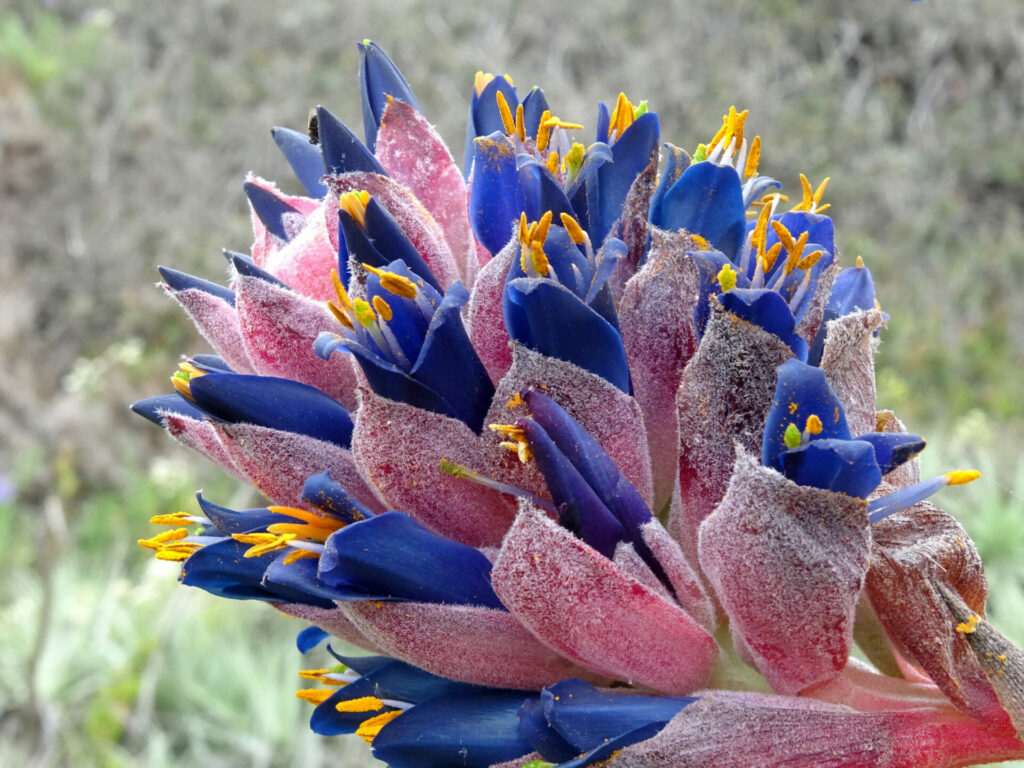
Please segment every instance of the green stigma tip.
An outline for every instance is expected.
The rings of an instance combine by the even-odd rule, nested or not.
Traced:
[[[523,764],[523,768],[554,768],[555,764],[541,760],[534,760]]]
[[[784,440],[788,449],[793,449],[799,447],[802,441],[802,433],[795,423],[790,423],[787,427],[784,434]]]
[[[371,39],[367,38],[362,41],[364,46],[369,46],[373,43]]]
[[[704,161],[707,159],[707,146],[704,144],[700,144],[694,153],[692,160],[693,163],[696,163]]]
[[[648,112],[648,100],[644,100],[639,102],[634,109],[634,119],[636,119]]]
[[[178,379],[185,382],[189,382],[192,374],[182,370],[178,370],[173,374],[173,378]]]
[[[465,475],[465,468],[455,462],[448,459],[441,459],[439,463],[439,467],[441,471],[449,475],[458,477]]]

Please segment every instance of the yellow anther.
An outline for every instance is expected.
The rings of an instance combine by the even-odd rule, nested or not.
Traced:
[[[797,268],[803,270],[809,270],[814,266],[823,255],[823,250],[815,250],[801,259],[797,264]]]
[[[691,233],[689,235],[694,246],[695,250],[702,251],[710,250],[710,244],[708,240],[699,234]]]
[[[702,147],[704,147],[705,154],[710,151],[721,141],[725,138],[728,126],[728,115],[723,117],[722,125],[718,130],[711,140],[705,145],[699,145],[698,150]]]
[[[335,705],[336,710],[340,712],[351,712],[356,713],[377,711],[382,709],[385,705],[379,698],[371,696],[366,696],[345,701],[341,701]]]
[[[319,558],[321,556],[319,552],[298,548],[293,548],[292,551],[286,554],[282,562],[285,565],[289,565],[301,559]]]
[[[490,73],[485,73],[482,71],[476,71],[474,79],[474,89],[477,97],[479,97],[486,86],[494,79],[494,75]]]
[[[158,551],[168,543],[180,540],[186,538],[189,534],[188,530],[184,528],[180,528],[162,532],[148,539],[138,539],[137,542],[140,546]]]
[[[521,141],[525,141],[526,137],[525,122],[524,107],[521,102],[517,107],[515,115],[515,130]]]
[[[525,212],[521,212],[519,223],[519,239],[521,243],[526,244],[529,242],[529,223]]]
[[[385,323],[391,320],[394,315],[390,306],[381,296],[378,295],[373,297],[372,302],[372,306],[379,316]]]
[[[535,240],[531,243],[530,250],[530,256],[533,269],[541,276],[548,276],[550,269],[550,264],[540,241]]]
[[[812,435],[816,435],[822,433],[823,425],[821,419],[816,415],[812,414],[807,419],[805,424],[804,431]]]
[[[809,235],[809,231],[803,231],[795,242],[792,249],[787,249],[788,253],[787,260],[783,268],[785,276],[791,274],[798,266]]]
[[[955,629],[957,633],[964,634],[973,634],[976,630],[977,626],[980,621],[980,616],[976,614],[972,613],[969,617],[967,622],[962,622],[957,625]]]
[[[543,152],[547,149],[550,139],[551,130],[553,126],[547,123],[551,116],[550,110],[546,110],[542,113],[536,138],[536,147],[539,152]]]
[[[976,470],[956,470],[946,473],[945,478],[947,485],[965,485],[977,479],[982,474]]]
[[[418,288],[415,282],[405,276],[392,272],[376,268],[371,265],[363,263],[363,267],[380,278],[381,287],[389,292],[402,298],[412,299],[416,297],[418,293]],[[385,320],[391,320],[388,316]]]
[[[266,528],[268,532],[278,536],[288,534],[292,534],[297,538],[320,541],[322,542],[341,526],[319,526],[306,523],[273,523]]]
[[[577,123],[564,121],[555,116],[551,116],[546,121],[548,127],[551,128],[557,127],[566,130],[581,130],[584,125]]]
[[[267,508],[270,513],[288,516],[315,525],[323,527],[333,525],[340,528],[343,523],[335,518],[306,510],[287,506],[272,505]]]
[[[376,316],[370,304],[363,299],[356,299],[353,303],[355,317],[358,322],[365,327],[369,328],[376,325]]]
[[[749,114],[749,109],[738,113],[733,105],[729,111],[727,133],[723,140],[727,148],[729,142],[734,142],[734,147],[738,150],[743,140],[745,122]]]
[[[782,246],[781,242],[777,242],[763,255],[763,270],[766,274],[771,271],[778,257],[782,250]]]
[[[855,265],[858,268],[862,268],[865,266],[863,258],[861,256],[857,256],[856,260]]]
[[[553,212],[549,210],[545,212],[532,229],[530,239],[532,241],[538,242],[542,244],[546,241],[547,237],[553,217]]]
[[[258,533],[240,533],[232,534],[232,538],[239,542],[251,545],[244,554],[245,558],[257,557],[285,548],[289,542],[294,540],[298,537],[293,533],[278,534],[256,532]]]
[[[358,224],[361,228],[365,229],[365,225],[366,208],[370,200],[370,194],[365,190],[345,192],[339,198],[339,209],[343,210],[351,216]]]
[[[793,251],[795,247],[795,242],[790,232],[780,221],[774,220],[770,222],[772,227],[788,254]]]
[[[718,273],[716,277],[723,292],[727,292],[735,288],[737,281],[737,274],[730,264],[726,262]]]
[[[295,692],[296,697],[315,705],[319,705],[323,703],[333,695],[336,691],[329,689],[302,689]]]
[[[548,157],[546,164],[547,168],[552,175],[557,175],[560,167],[559,162],[559,156],[557,151],[552,151]]]
[[[495,92],[495,96],[499,112],[503,125],[505,133],[510,136],[516,133],[516,125],[509,105],[503,92],[499,90]]]
[[[346,313],[331,301],[327,301],[327,306],[329,310],[342,326],[350,330],[354,330],[354,326]]]
[[[586,241],[586,234],[575,218],[562,211],[560,218],[562,225],[566,230],[568,235],[575,244],[580,245]]]
[[[163,547],[155,553],[155,559],[165,561],[179,562],[186,560],[199,548],[199,544],[182,544],[178,545],[170,545]]]
[[[744,178],[749,178],[756,175],[758,167],[761,151],[761,141],[760,136],[755,136],[750,145],[743,173]]]
[[[393,711],[384,713],[371,718],[363,722],[356,731],[356,735],[362,737],[367,743],[371,743],[383,727],[397,717],[402,714],[402,710],[395,710]]]
[[[831,178],[826,176],[815,190],[812,197],[813,203],[817,206],[820,204],[824,193]]]
[[[298,670],[297,674],[300,678],[321,681],[324,675],[329,674],[331,670],[324,668],[319,669]]]
[[[193,524],[192,517],[183,511],[166,514],[160,514],[153,516],[149,519],[149,524],[174,526],[187,525]]]
[[[532,456],[526,439],[525,432],[522,428],[512,424],[490,424],[489,428],[493,431],[498,433],[507,440],[498,444],[502,447],[516,453],[522,463],[528,462]]]
[[[634,121],[634,108],[624,93],[620,92],[614,109],[609,120],[609,133],[615,132],[616,138],[621,138],[624,132]]]
[[[771,219],[771,208],[768,204],[761,207],[752,235],[752,244],[757,254],[763,255],[766,244],[768,226]]]
[[[523,405],[524,401],[520,394],[516,391],[508,400],[505,405],[506,409],[511,409],[518,406]]]
[[[352,303],[345,287],[341,281],[336,269],[331,269],[331,275],[332,283],[338,300],[339,306],[343,309],[350,311],[352,310]]]
[[[802,199],[800,203],[793,207],[792,211],[822,212],[828,209],[832,205],[828,204],[822,205],[821,201],[829,181],[831,177],[826,177],[815,190],[804,174],[799,174],[802,194]]]

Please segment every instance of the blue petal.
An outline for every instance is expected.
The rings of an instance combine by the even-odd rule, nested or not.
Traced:
[[[894,469],[915,457],[925,448],[925,440],[918,435],[906,433],[888,433],[874,432],[854,437],[858,441],[865,441],[873,445],[876,461],[883,475],[887,474]]]
[[[275,557],[274,553],[259,557],[245,558],[244,554],[251,546],[231,539],[227,539],[199,548],[183,563],[181,583],[202,589],[216,596],[231,599],[282,600],[282,597],[261,585],[264,570]]]
[[[349,270],[349,260],[361,264],[368,264],[377,268],[385,268],[390,259],[378,250],[368,233],[345,209],[339,209],[339,266],[341,262],[341,242],[346,253],[345,268]]]
[[[166,267],[158,266],[158,270],[165,283],[175,292],[193,289],[202,291],[210,295],[221,299],[231,306],[235,306],[235,291],[215,283]]]
[[[853,267],[842,270],[837,276],[832,288],[825,310],[831,313],[835,319],[858,311],[865,311],[875,308],[875,292],[872,277],[869,270],[865,267]]]
[[[320,333],[314,348],[322,357],[338,347],[345,348],[354,355],[374,393],[391,400],[404,403],[455,418],[455,414],[451,407],[441,395],[413,378],[396,366],[362,345],[349,339],[329,333]]]
[[[304,435],[330,442],[345,448],[349,448],[353,424],[347,410],[330,397],[315,388],[290,379],[222,373],[215,373],[190,378],[189,389],[197,405],[211,415],[232,423],[249,423]]]
[[[567,679],[545,689],[541,694],[541,703],[548,721],[578,752],[589,751],[614,737],[647,725],[655,724],[662,727],[685,707],[698,700],[693,697],[654,696],[606,693],[579,679]]]
[[[504,124],[497,104],[496,95],[498,91],[502,92],[513,116],[519,104],[519,100],[514,87],[504,76],[496,76],[481,91],[480,95],[472,97],[471,116],[476,137],[487,136],[499,131],[504,136]]]
[[[735,257],[745,236],[746,218],[739,175],[733,168],[706,162],[701,162],[689,166],[663,196],[660,205],[660,219],[651,222],[663,229],[674,231],[681,228],[704,237],[716,248],[731,258]]]
[[[303,216],[300,212],[271,191],[252,182],[246,181],[243,185],[243,189],[251,204],[256,215],[271,234],[283,241],[288,242],[291,238],[284,224],[284,216],[288,215]]]
[[[758,326],[777,337],[787,344],[798,359],[806,360],[808,351],[806,342],[797,334],[795,319],[784,298],[776,292],[766,289],[737,289],[722,293],[718,298],[723,308],[732,314]]]
[[[281,288],[290,289],[288,285],[270,273],[258,267],[251,260],[235,254],[231,254],[230,260],[234,268],[239,275],[257,278],[264,281]]]
[[[479,242],[495,256],[507,244],[513,235],[514,227],[520,218],[519,185],[515,151],[511,143],[502,132],[473,141],[472,176],[469,193],[469,214],[474,234]]]
[[[320,180],[325,172],[321,151],[317,145],[309,141],[309,137],[304,133],[283,127],[276,127],[271,130],[273,138],[310,198],[321,199],[327,194],[327,186]]]
[[[313,649],[329,636],[329,633],[315,626],[310,626],[300,632],[296,638],[296,647],[299,652],[304,654]]]
[[[652,514],[642,497],[596,440],[554,400],[535,390],[526,391],[523,396],[535,422],[541,426],[557,447],[630,535],[631,540],[639,535],[639,527],[651,520]]]
[[[468,291],[457,281],[449,287],[448,292],[434,313],[418,359],[410,372],[413,378],[443,397],[454,414],[475,432],[480,432],[494,393],[494,387],[486,370],[476,353],[463,326],[460,311],[469,298]]]
[[[855,440],[819,439],[781,453],[782,473],[797,484],[845,494],[863,499],[870,495],[881,482],[882,476],[875,458],[873,446],[865,441]]]
[[[709,296],[719,294],[721,287],[716,277],[726,264],[733,268],[733,262],[724,254],[718,251],[697,251],[687,253],[697,267],[700,280],[700,286],[697,303],[694,310],[694,323],[699,337],[702,337],[710,314]],[[738,271],[736,287],[742,289],[749,288],[750,282],[746,275]]]
[[[600,142],[605,143],[608,141],[610,129],[610,114],[607,105],[603,102],[598,102],[598,113],[595,124],[595,142]]]
[[[851,436],[842,406],[831,390],[824,372],[819,368],[794,360],[790,360],[777,368],[777,384],[772,406],[766,419],[762,448],[762,464],[782,470],[780,454],[786,450],[785,431],[790,423],[796,424],[802,431],[809,417],[815,415],[822,421],[822,432],[815,437],[822,439],[834,438],[848,440]]]
[[[206,418],[206,413],[176,393],[142,399],[134,403],[130,407],[132,411],[160,427],[164,427],[164,419],[160,412],[173,412],[197,420],[202,420]]]
[[[525,130],[528,137],[536,137],[540,126],[540,122],[544,112],[550,109],[543,91],[535,85],[523,100]]]
[[[549,280],[520,278],[507,284],[503,296],[503,312],[507,330],[511,338],[542,354],[573,363],[605,379],[627,394],[631,392],[628,364],[621,336],[612,325],[567,289]]]
[[[199,491],[196,495],[201,511],[218,529],[227,535],[257,531],[265,531],[268,526],[280,523],[297,523],[297,520],[286,515],[272,512],[266,507],[241,510],[235,510],[215,504],[205,499]]]
[[[359,44],[360,60],[359,73],[360,91],[366,144],[371,152],[375,149],[376,136],[390,96],[421,111],[410,86],[398,68],[376,43],[368,40]]]
[[[320,511],[349,523],[357,522],[374,516],[374,513],[353,497],[339,484],[333,480],[329,471],[310,476],[304,483],[301,498]]]
[[[288,564],[283,563],[285,559],[292,550],[288,548],[285,553],[280,554],[265,568],[262,585],[278,594],[291,596],[294,601],[329,609],[336,608],[335,600],[347,597],[344,591],[340,594],[321,582],[317,576],[318,561],[314,558],[302,558]]]
[[[538,752],[545,760],[557,763],[562,763],[578,756],[579,750],[572,746],[548,723],[540,700],[535,698],[528,698],[522,704],[518,714],[520,735],[529,742],[534,751]]]
[[[189,357],[189,362],[200,368],[209,372],[214,372],[216,371],[230,373],[234,372],[228,364],[219,356],[210,354],[200,354]]]
[[[521,692],[494,691],[466,695],[442,696],[410,709],[383,727],[372,743],[373,755],[393,768],[483,768],[520,757],[531,751],[531,745],[519,734],[517,712],[526,696]]]
[[[663,221],[662,202],[667,191],[672,187],[682,174],[691,165],[691,158],[684,150],[670,143],[662,145],[667,149],[668,153],[665,166],[660,177],[651,201],[649,219],[653,221]]]
[[[338,530],[328,538],[325,551],[320,560],[320,577],[327,585],[364,590],[364,599],[390,599],[437,603],[483,606],[504,610],[490,584],[491,563],[475,548],[454,542],[431,532],[402,513],[391,511]]]
[[[559,764],[556,768],[587,768],[592,766],[596,768],[607,765],[622,748],[651,738],[660,732],[664,727],[665,723],[649,723],[640,727],[612,738],[589,751],[569,761]]]
[[[910,507],[926,499],[948,485],[947,475],[940,475],[926,480],[872,500],[868,503],[869,523],[874,524],[894,514]]]
[[[595,245],[602,243],[616,221],[621,217],[622,207],[634,180],[650,163],[652,155],[657,152],[660,129],[657,115],[651,111],[637,118],[611,146],[613,161],[600,167],[596,175],[596,181],[599,191],[597,212],[590,210],[590,235]]]
[[[548,211],[552,211],[554,221],[559,221],[562,213],[573,216],[575,211],[561,186],[548,169],[530,155],[518,155],[517,160],[518,190],[519,210],[526,213],[528,220],[535,221]]]
[[[532,419],[520,419],[516,424],[523,429],[531,452],[543,475],[558,513],[561,525],[573,533],[597,551],[611,559],[618,543],[628,538],[623,526],[538,422]]]
[[[371,198],[366,207],[365,220],[367,234],[377,252],[385,255],[387,264],[401,259],[410,270],[440,293],[442,289],[426,263],[395,219],[375,198]]]
[[[340,174],[357,171],[387,175],[384,169],[361,141],[339,120],[323,106],[318,106],[316,111],[320,144],[324,166],[329,174]]]

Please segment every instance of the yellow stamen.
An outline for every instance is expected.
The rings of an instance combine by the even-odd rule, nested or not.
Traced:
[[[728,114],[723,119],[722,125],[710,141],[705,145],[700,145],[705,147],[705,153],[708,153],[713,150],[716,145],[725,138],[728,125]]]
[[[373,740],[378,734],[383,727],[397,717],[402,714],[402,710],[395,710],[378,715],[363,722],[356,731],[356,735],[362,737],[368,744],[373,742]]]
[[[520,394],[516,391],[509,399],[505,405],[506,409],[510,409],[522,405],[524,401]]]
[[[793,251],[795,247],[795,242],[789,230],[779,221],[774,220],[770,222],[772,227],[786,251],[789,253]]]
[[[785,276],[791,274],[798,266],[809,235],[809,231],[803,231],[800,235],[789,251],[786,262],[783,268]]]
[[[335,527],[317,526],[304,523],[275,523],[267,526],[267,531],[275,535],[293,534],[297,538],[319,541],[323,542],[341,526]]]
[[[378,295],[373,297],[372,301],[372,305],[379,317],[380,317],[386,322],[390,321],[393,317],[393,313],[390,305],[380,296]]]
[[[812,435],[816,435],[822,433],[823,425],[821,419],[816,415],[813,414],[807,418],[805,425],[804,431]]]
[[[283,515],[307,522],[311,524],[323,527],[337,523],[338,527],[342,525],[340,521],[335,518],[306,510],[292,507],[273,505],[266,507],[271,513]]]
[[[557,117],[551,116],[546,121],[549,128],[557,127],[566,130],[580,130],[584,127],[582,124],[564,121]]]
[[[528,462],[532,456],[527,441],[524,430],[513,424],[489,424],[489,428],[493,431],[508,439],[498,445],[518,454],[519,459],[523,463]]]
[[[782,246],[781,242],[777,242],[763,255],[763,270],[766,274],[772,269],[778,257],[782,250]]]
[[[293,548],[292,551],[285,555],[283,562],[284,565],[289,565],[301,559],[320,558],[320,553],[314,551],[298,548]]]
[[[723,292],[727,292],[735,288],[737,281],[737,273],[730,264],[726,263],[718,273],[716,277],[720,285]]]
[[[625,130],[631,125],[634,120],[634,108],[624,93],[620,92],[614,109],[609,120],[609,133],[615,132],[616,138],[621,138]]]
[[[552,175],[557,175],[559,168],[559,156],[557,151],[552,151],[549,156],[546,162],[546,167]]]
[[[689,233],[690,238],[695,248],[695,250],[704,251],[710,250],[710,244],[708,240],[700,235],[695,233]]]
[[[184,525],[189,525],[193,523],[191,517],[182,510],[176,513],[164,514],[160,514],[153,516],[149,519],[150,524],[159,525],[177,526]]]
[[[366,696],[358,698],[340,702],[335,705],[336,710],[340,712],[368,712],[380,710],[386,705],[378,698],[371,696]]]
[[[329,310],[342,326],[350,330],[354,330],[354,326],[353,324],[345,312],[331,301],[327,301],[327,306]]]
[[[861,256],[857,256],[856,263],[855,261],[855,266],[858,268],[863,268],[865,264],[863,259]]]
[[[177,373],[170,378],[173,387],[178,393],[187,399],[192,400],[192,396],[189,386],[188,379]]]
[[[148,539],[138,539],[137,542],[140,546],[159,551],[166,544],[186,538],[189,534],[188,530],[184,528],[172,529],[174,530],[163,531]]]
[[[976,470],[956,470],[946,473],[945,478],[948,485],[965,485],[977,479],[982,474]]]
[[[479,97],[486,86],[494,79],[494,75],[490,73],[485,73],[482,71],[477,71],[474,78],[474,89],[477,97]]]
[[[499,89],[495,94],[497,104],[499,112],[503,125],[505,133],[510,136],[516,133],[516,128],[514,119],[511,110],[504,94]]]
[[[761,207],[752,235],[752,243],[757,254],[763,255],[766,243],[767,231],[771,217],[771,206],[765,205]]]
[[[380,278],[381,286],[387,291],[403,298],[412,299],[416,297],[418,293],[418,288],[415,282],[405,276],[392,272],[380,269],[368,264],[364,263],[361,265],[370,272]],[[387,320],[391,320],[388,316]]]
[[[535,241],[531,242],[530,255],[533,268],[539,275],[546,277],[550,272],[550,265],[540,241]]]
[[[232,534],[232,538],[239,542],[251,545],[244,554],[245,558],[258,557],[285,548],[289,542],[297,538],[294,533],[277,534],[257,532],[259,533],[240,533]]]
[[[528,244],[529,240],[529,223],[525,212],[522,211],[519,222],[519,239],[522,244]]]
[[[532,240],[542,244],[546,241],[547,237],[553,217],[553,212],[550,210],[544,213],[533,229],[530,238]]]
[[[812,196],[812,200],[816,206],[821,203],[821,200],[830,180],[830,177],[826,177],[819,185],[814,192]]]
[[[586,241],[586,234],[574,217],[564,212],[560,214],[560,218],[562,225],[566,230],[571,239],[575,244],[580,245]]]
[[[200,547],[196,544],[184,544],[180,545],[170,545],[162,548],[155,553],[155,558],[158,560],[178,562],[186,560]]]
[[[547,148],[549,143],[551,131],[553,125],[549,125],[548,121],[551,117],[551,110],[545,110],[541,116],[536,139],[536,147],[539,152],[544,152]]]
[[[295,697],[316,705],[320,705],[333,695],[336,691],[329,689],[302,689],[295,692]]]
[[[728,132],[726,137],[735,142],[734,146],[737,151],[742,143],[744,136],[744,130],[745,122],[749,114],[749,110],[745,110],[741,112],[737,113],[734,107],[730,107]]]
[[[341,281],[336,269],[331,269],[331,275],[332,283],[338,300],[339,306],[344,309],[350,311],[352,310],[352,303],[345,287]]]
[[[515,115],[515,131],[521,141],[525,141],[526,137],[525,123],[524,108],[521,102],[517,107]]]
[[[757,174],[758,167],[761,151],[761,141],[760,136],[755,136],[750,145],[743,173],[745,180]]]
[[[370,200],[370,194],[365,190],[347,192],[341,195],[339,199],[339,209],[343,210],[351,216],[361,228],[365,229],[366,224],[365,222],[366,208]]]
[[[823,250],[816,250],[801,259],[797,265],[797,268],[803,270],[809,270],[814,266],[823,255]]]

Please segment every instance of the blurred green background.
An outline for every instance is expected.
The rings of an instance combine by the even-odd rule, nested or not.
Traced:
[[[991,614],[1005,633],[1024,641],[1022,394],[1024,304],[1016,293],[1024,272],[1024,11],[1018,0],[799,3],[794,0],[760,0],[624,3],[596,0],[573,12],[546,0],[466,2],[284,3],[203,1],[175,5],[147,0],[100,3],[12,0],[0,12],[0,355],[0,701],[0,766],[284,766],[369,765],[359,739],[322,739],[307,733],[308,706],[292,698],[296,669],[323,663],[301,658],[291,643],[300,626],[261,606],[223,602],[175,585],[176,567],[147,558],[133,540],[150,534],[149,515],[186,507],[199,486],[216,502],[244,506],[255,499],[126,410],[130,401],[164,391],[179,353],[205,350],[178,310],[152,287],[158,262],[216,280],[224,278],[221,246],[246,250],[250,237],[241,180],[248,169],[295,187],[269,136],[270,125],[303,126],[309,107],[323,102],[352,125],[361,125],[355,76],[358,38],[375,38],[403,68],[427,113],[460,157],[466,106],[475,70],[509,72],[520,86],[542,85],[559,115],[592,126],[596,100],[612,101],[620,90],[659,111],[665,138],[690,149],[713,134],[729,104],[752,109],[748,128],[764,138],[762,170],[794,188],[797,172],[833,179],[828,193],[845,264],[860,254],[872,269],[889,323],[879,357],[879,402],[930,439],[925,469],[977,466],[985,478],[940,500],[964,522],[984,554],[992,587]]]

